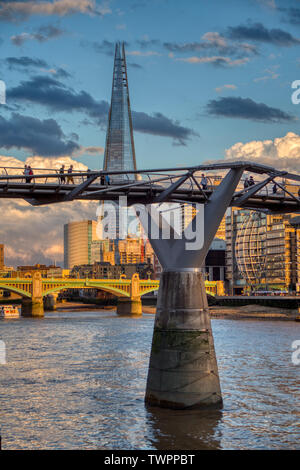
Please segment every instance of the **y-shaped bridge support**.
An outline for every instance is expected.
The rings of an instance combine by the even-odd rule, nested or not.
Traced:
[[[202,216],[203,241],[199,247],[189,244],[191,231],[196,221],[192,222],[181,238],[173,230],[172,239],[163,239],[156,234],[170,229],[169,225],[162,217],[158,218],[152,215],[158,210],[153,207],[142,209],[138,208],[139,216],[155,252],[163,268],[158,295],[157,310],[155,321],[145,400],[150,405],[171,408],[222,408],[222,399],[216,358],[204,281],[200,269],[220,223],[231,200],[244,169],[231,169],[218,187],[204,205]],[[151,226],[151,232],[147,229]]]

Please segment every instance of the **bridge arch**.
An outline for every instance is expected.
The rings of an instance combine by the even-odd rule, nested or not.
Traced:
[[[90,285],[74,286],[70,285],[58,286],[43,291],[43,297],[47,295],[49,295],[53,293],[57,293],[63,290],[70,289],[87,289],[89,288],[101,290],[112,294],[116,296],[117,297],[130,297],[130,293],[118,288],[114,287],[103,286],[98,284],[97,285],[89,284]]]
[[[0,289],[6,290],[20,295],[23,297],[27,298],[31,298],[32,296],[32,295],[31,291],[28,291],[16,286],[9,284],[0,283]]]

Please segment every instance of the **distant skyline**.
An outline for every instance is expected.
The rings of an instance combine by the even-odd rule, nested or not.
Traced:
[[[0,105],[0,166],[23,164],[28,161],[35,166],[57,167],[63,162],[77,167],[98,169],[102,167],[112,81],[114,47],[117,40],[125,41],[130,97],[133,119],[137,168],[193,165],[216,159],[250,159],[295,171],[300,169],[299,105],[291,104],[292,82],[300,78],[300,0],[215,0],[208,2],[196,0],[116,0],[98,1],[90,0],[4,1],[0,2],[0,80],[5,81],[7,88],[7,105]],[[96,216],[93,204],[64,205],[54,208],[33,209],[21,201],[1,201],[5,220],[0,229],[0,242],[6,243],[8,263],[27,264],[38,262],[62,261],[62,229],[59,222]],[[40,235],[21,232],[24,225],[26,219],[40,217]],[[21,254],[22,244],[34,244],[34,253]],[[15,214],[14,223],[9,222],[9,213]],[[46,230],[52,227],[50,236]]]

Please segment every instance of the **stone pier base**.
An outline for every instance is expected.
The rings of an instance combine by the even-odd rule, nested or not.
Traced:
[[[44,297],[44,309],[47,311],[55,311],[57,307],[56,303],[57,301],[58,294],[56,293],[54,294],[48,294],[48,295]]]
[[[147,405],[178,409],[193,408],[222,408],[222,399],[207,300],[202,274],[196,270],[188,270],[180,272],[163,272],[161,276],[151,353],[145,399]]]
[[[22,302],[21,315],[25,317],[44,317],[44,310],[43,299],[35,300],[27,299],[23,299]]]
[[[142,315],[142,303],[140,298],[136,299],[124,298],[118,298],[117,309],[117,314],[120,315],[134,315],[132,316]]]

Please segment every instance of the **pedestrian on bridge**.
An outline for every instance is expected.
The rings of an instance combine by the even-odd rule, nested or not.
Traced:
[[[32,178],[34,174],[32,169],[30,165],[28,167],[28,173],[30,177],[28,178],[29,182],[28,180],[29,184],[33,178]]]
[[[64,170],[65,166],[63,165],[62,165],[59,171],[60,176],[59,180],[60,178],[60,184],[64,184],[65,182]]]
[[[249,186],[255,185],[255,182],[253,176],[250,176],[249,181]]]
[[[201,182],[202,188],[203,190],[207,190],[207,186],[208,182],[206,177],[202,172],[201,178]]]
[[[74,184],[74,180],[72,175],[73,171],[73,165],[70,165],[69,169],[68,170],[67,183],[69,183]]]
[[[29,167],[25,164],[24,168],[24,172],[23,173],[25,176],[25,181],[26,183],[30,183],[29,172]]]

